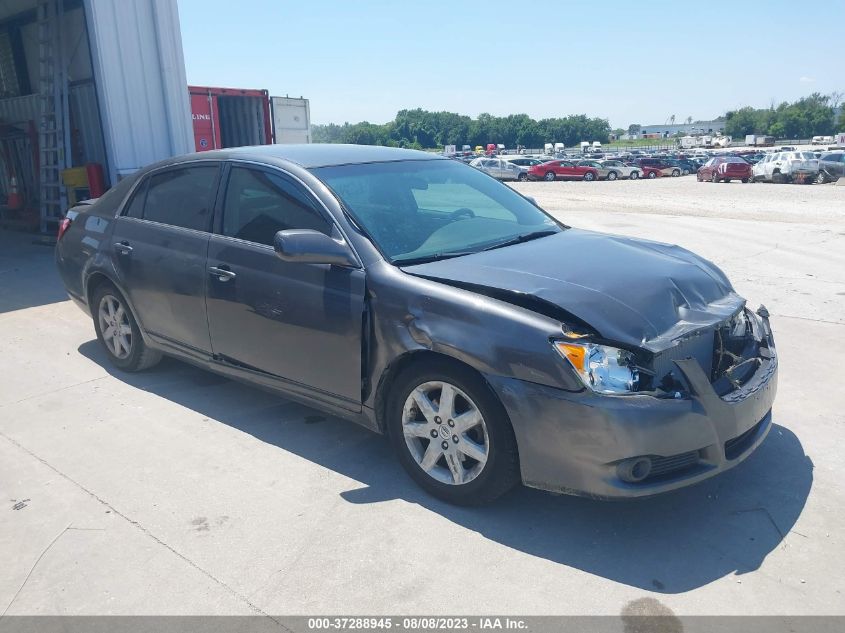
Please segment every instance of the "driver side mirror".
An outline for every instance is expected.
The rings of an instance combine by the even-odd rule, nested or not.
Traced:
[[[350,248],[346,243],[314,230],[308,229],[291,229],[277,232],[274,237],[274,249],[277,256],[284,261],[300,263],[327,264],[344,267],[358,267],[359,265]]]

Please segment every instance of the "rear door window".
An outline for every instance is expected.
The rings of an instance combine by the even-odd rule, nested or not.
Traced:
[[[222,231],[223,235],[261,244],[272,245],[276,231],[293,229],[311,229],[331,236],[332,225],[317,209],[310,195],[299,185],[281,175],[261,170],[241,167],[232,167],[230,174],[224,203]]]
[[[136,189],[132,196],[123,213],[125,216],[139,219],[143,218],[144,203],[145,203],[147,187],[149,180],[145,179]]]
[[[172,169],[152,175],[148,181],[143,209],[143,219],[173,226],[200,231],[209,231],[219,166],[215,165],[201,165],[201,166]]]

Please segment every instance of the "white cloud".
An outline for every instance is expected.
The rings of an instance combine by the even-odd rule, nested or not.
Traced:
[[[806,76],[802,76],[801,78],[800,76],[799,82],[804,83],[813,83],[815,82],[815,78]]]

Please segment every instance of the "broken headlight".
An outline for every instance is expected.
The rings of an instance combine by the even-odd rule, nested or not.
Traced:
[[[598,393],[609,394],[629,393],[636,390],[639,380],[639,375],[631,352],[613,347],[589,343],[576,343],[568,341],[554,341],[554,347],[573,367],[585,386]]]

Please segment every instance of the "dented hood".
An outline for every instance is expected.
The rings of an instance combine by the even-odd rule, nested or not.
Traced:
[[[494,250],[402,268],[405,272],[466,288],[526,307],[545,306],[543,312],[555,314],[556,308],[562,321],[569,314],[591,326],[602,338],[655,351],[663,350],[690,333],[719,323],[735,314],[746,302],[734,292],[726,276],[714,264],[678,246],[569,228],[556,235]]]

